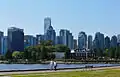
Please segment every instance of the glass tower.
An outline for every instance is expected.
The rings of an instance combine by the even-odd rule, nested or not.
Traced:
[[[8,27],[8,50],[12,52],[13,51],[23,51],[24,49],[24,33],[23,29],[18,28],[14,27],[10,27],[9,29]]]

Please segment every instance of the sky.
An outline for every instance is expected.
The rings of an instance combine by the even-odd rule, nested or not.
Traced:
[[[44,30],[44,18],[47,17],[51,17],[52,21],[52,24],[57,33],[57,35],[59,34],[59,30],[62,29],[69,29],[73,34],[76,39],[77,37],[79,32],[82,31],[86,32],[87,35],[92,35],[94,36],[96,32],[100,32],[105,34],[105,36],[110,36],[120,34],[120,0],[0,0],[0,31],[6,32],[5,33],[6,36],[8,27],[16,27],[24,29],[24,33],[27,34],[36,36],[34,35],[39,34],[43,34]]]

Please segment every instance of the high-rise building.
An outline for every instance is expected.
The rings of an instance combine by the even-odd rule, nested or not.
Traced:
[[[40,44],[43,40],[44,42],[44,35],[36,35],[36,37],[37,41],[36,39],[37,44]]]
[[[92,36],[90,34],[88,37],[88,49],[92,49],[92,42],[93,44],[92,40]]]
[[[120,43],[120,34],[118,34],[117,37],[117,42]]]
[[[74,49],[77,49],[77,40],[75,38],[73,41]]]
[[[120,45],[120,34],[118,34],[117,37],[117,43],[119,47]]]
[[[57,36],[56,39],[56,44],[62,44],[62,37],[61,36]]]
[[[84,33],[83,31],[79,33],[78,38],[78,48],[81,50],[83,50],[87,48],[87,34],[86,36],[85,31]]]
[[[24,38],[24,47],[33,46],[37,45],[36,44],[36,37],[35,37],[31,35],[25,35]]]
[[[110,48],[110,39],[107,35],[105,38],[105,46],[103,46],[107,49]]]
[[[13,51],[23,51],[24,49],[24,33],[23,29],[18,28],[14,27],[10,27],[9,29],[8,27],[8,50],[12,52]]]
[[[62,44],[67,46],[71,49],[73,49],[73,37],[71,32],[70,34],[70,31],[65,29],[61,29],[60,32],[60,36],[62,39]]]
[[[50,17],[46,17],[44,20],[44,34],[48,33],[47,32],[47,31],[51,25],[51,18]]]
[[[49,26],[49,27],[45,36],[46,38],[46,40],[51,40],[53,45],[57,44],[56,43],[56,33],[52,26]]]
[[[98,31],[95,35],[94,44],[95,48],[100,49],[104,49],[104,34],[103,34],[99,32]]]
[[[68,46],[68,39],[69,31],[64,29],[61,29],[60,31],[60,35],[62,38],[62,44]]]
[[[56,43],[56,33],[51,24],[51,18],[50,17],[46,17],[44,20],[44,40],[51,40],[54,46]]]
[[[110,47],[116,47],[117,45],[117,38],[114,34],[114,36],[112,36],[110,44]]]
[[[74,49],[73,40],[73,38],[72,33],[69,33],[68,38],[68,46],[71,50]]]
[[[7,51],[7,40],[8,42],[7,36],[4,36],[2,39],[1,44],[2,47],[0,48],[2,49],[1,52],[2,55],[5,55]]]
[[[2,40],[4,33],[0,31],[0,55],[2,52],[2,44],[3,40]]]

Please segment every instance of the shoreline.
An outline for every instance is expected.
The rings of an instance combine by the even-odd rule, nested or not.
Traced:
[[[37,71],[31,71],[33,70],[29,71],[24,71],[10,72],[0,72],[0,75],[5,75],[18,74],[31,74],[40,73],[44,73],[57,72],[65,72],[78,71],[90,71],[90,69],[85,69],[87,70],[83,69],[78,69],[80,68],[76,69],[64,69],[63,71],[63,69],[55,71],[53,70],[54,71],[49,70]],[[120,66],[114,66],[110,67],[102,67],[92,68],[91,71],[101,70],[108,69],[120,69]]]
[[[57,69],[57,71],[52,70],[52,71],[48,69],[46,70],[25,70],[11,71],[0,71],[0,75],[4,75],[13,74],[30,74],[39,73],[52,72],[63,72],[76,71],[88,71],[92,70],[90,71],[98,70],[111,69],[120,69],[120,66],[111,66],[109,67],[97,67],[85,69],[86,68],[69,68]]]

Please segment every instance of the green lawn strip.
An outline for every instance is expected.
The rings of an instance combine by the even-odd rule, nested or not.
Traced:
[[[78,71],[64,72],[53,72],[39,73],[23,74],[19,74],[15,75],[16,74],[11,75],[7,75],[7,76],[16,77],[120,77],[120,70],[110,69],[105,69],[107,70],[102,70],[88,71]]]

